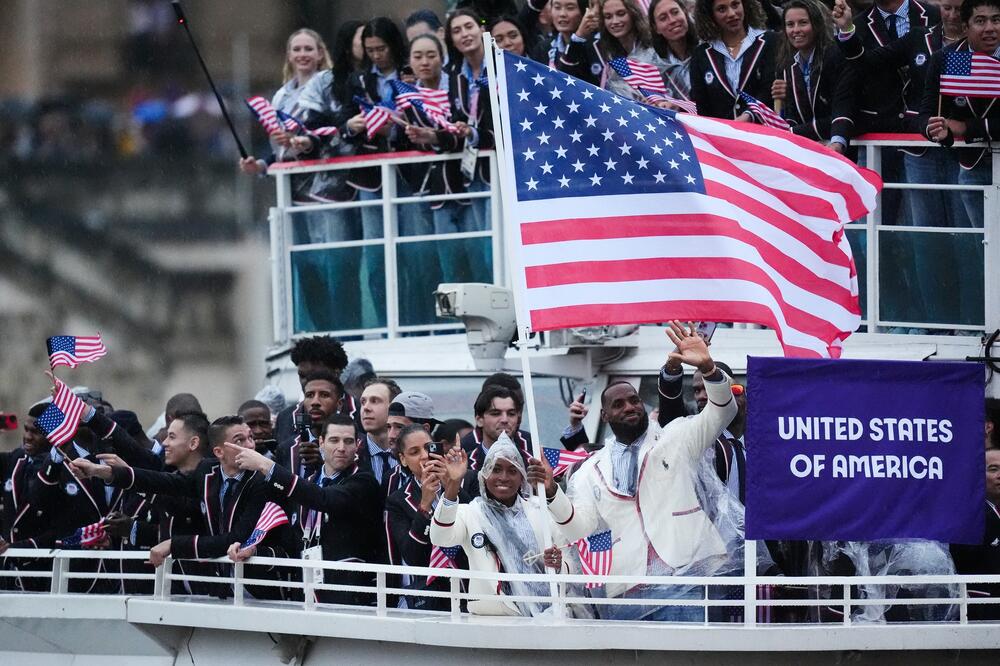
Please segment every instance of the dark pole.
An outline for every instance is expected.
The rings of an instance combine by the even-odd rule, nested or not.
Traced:
[[[237,133],[233,123],[229,115],[225,104],[204,61],[189,27],[179,0],[172,0],[171,4],[175,12],[179,24],[182,25],[188,37],[202,69],[215,96],[224,118],[230,130],[239,150],[241,157],[247,158],[249,154],[242,143]]]

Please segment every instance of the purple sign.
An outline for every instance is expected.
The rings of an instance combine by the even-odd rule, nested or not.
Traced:
[[[968,363],[750,358],[748,363],[747,424],[746,535],[750,539],[865,540],[922,538],[952,543],[981,543],[985,521],[984,414],[984,370],[981,364]]]

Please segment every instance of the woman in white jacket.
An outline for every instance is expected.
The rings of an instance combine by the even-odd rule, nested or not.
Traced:
[[[479,475],[480,495],[469,504],[458,504],[458,494],[467,470],[467,456],[459,446],[451,449],[442,461],[431,463],[431,469],[441,477],[444,494],[435,511],[429,536],[434,545],[444,547],[461,545],[466,553],[471,571],[541,574],[549,567],[558,571],[564,568],[560,551],[551,543],[544,542],[544,521],[550,521],[550,533],[557,543],[566,543],[549,513],[531,500],[531,491],[522,457],[505,433],[490,447]],[[481,615],[516,615],[533,616],[546,612],[549,605],[544,603],[506,601],[504,595],[548,596],[549,586],[545,583],[470,579],[469,592],[483,596],[467,605],[471,613]],[[560,489],[550,502],[570,503]]]

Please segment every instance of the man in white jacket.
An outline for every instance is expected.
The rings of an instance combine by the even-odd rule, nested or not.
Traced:
[[[634,387],[626,382],[611,383],[601,396],[602,420],[608,424],[613,434],[603,449],[590,457],[569,480],[569,503],[550,501],[548,510],[564,535],[573,541],[610,528],[614,542],[611,575],[712,575],[727,553],[722,539],[701,505],[695,488],[698,467],[703,454],[737,412],[729,377],[715,367],[707,346],[693,326],[672,322],[667,334],[678,348],[670,357],[698,369],[704,377],[709,404],[696,416],[672,421],[662,430],[648,419],[645,406]],[[597,606],[602,616],[613,619],[643,619],[699,621],[705,616],[701,607]],[[606,597],[645,598],[701,598],[701,588],[682,587],[606,585]],[[546,483],[548,495],[555,500],[557,487],[548,473]]]

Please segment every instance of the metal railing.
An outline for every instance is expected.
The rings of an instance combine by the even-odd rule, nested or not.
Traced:
[[[553,626],[576,622],[574,608],[639,606],[655,608],[741,609],[743,628],[766,628],[774,625],[758,621],[760,610],[782,607],[832,608],[843,617],[836,625],[871,627],[869,622],[856,622],[853,611],[871,606],[957,608],[943,624],[950,626],[980,625],[984,622],[969,622],[969,608],[1000,603],[1000,597],[975,596],[969,593],[969,585],[1000,585],[1000,575],[965,576],[955,575],[820,576],[723,576],[717,577],[597,576],[570,574],[532,575],[330,561],[257,557],[235,564],[226,559],[209,560],[222,565],[231,574],[216,576],[175,573],[171,557],[152,573],[87,570],[84,564],[145,561],[149,557],[146,551],[104,551],[11,549],[5,553],[8,568],[0,571],[0,580],[49,580],[47,589],[34,585],[40,594],[71,595],[71,581],[145,581],[154,585],[149,599],[188,605],[200,597],[172,594],[172,583],[200,583],[232,585],[232,593],[226,600],[205,596],[203,601],[217,605],[282,607],[310,612],[327,609],[377,616],[422,617],[430,615],[442,621],[463,622],[463,602],[500,599],[507,602],[528,602],[551,606],[552,611],[528,620],[535,626]],[[493,596],[466,592],[462,583],[474,580],[545,583],[540,589],[554,590],[554,594]],[[657,594],[641,598],[603,597],[585,592],[585,585],[594,583],[650,586]],[[316,592],[348,592],[370,594],[374,603],[367,606],[349,606],[318,603]],[[391,604],[395,597],[448,599],[448,611],[404,611]],[[317,572],[365,572],[375,577],[373,586],[324,583]],[[392,585],[403,576],[421,577],[432,575],[449,581],[448,590],[415,590]],[[255,601],[245,592],[254,586],[296,590],[296,601]],[[803,587],[826,592],[821,598],[765,598],[765,585],[780,588]],[[255,564],[293,571],[292,581],[250,577],[246,570]],[[950,590],[943,596],[920,594],[907,598],[875,595],[872,590],[885,590],[896,586],[917,592],[927,592],[927,586]],[[705,611],[699,624],[706,626],[734,625],[731,621],[718,623]],[[36,563],[31,570],[16,570],[16,561],[31,560]],[[82,604],[89,597],[121,596],[121,590],[115,594],[78,594]],[[697,591],[696,595],[673,596],[678,588]],[[868,586],[862,599],[853,592],[860,586]],[[37,562],[51,560],[50,568],[39,568]],[[21,592],[0,591],[0,598]],[[815,621],[790,626],[817,626]],[[1000,625],[1000,619],[986,624]],[[144,598],[133,593],[129,598]]]
[[[887,173],[885,167],[901,160],[896,149],[946,151],[932,154],[954,156],[954,149],[943,149],[917,135],[863,135],[856,140],[864,164],[885,177],[886,185],[874,212],[846,227],[858,267],[865,329],[872,333],[950,333],[956,331],[974,335],[1000,328],[1000,258],[995,248],[1000,244],[1000,160],[993,159],[991,183],[983,185],[903,182],[897,165]],[[427,320],[411,326],[400,322],[400,266],[400,251],[412,243],[439,242],[488,237],[492,255],[493,283],[506,286],[502,215],[497,178],[482,192],[432,196],[397,196],[396,166],[459,160],[460,155],[409,152],[276,164],[268,171],[277,181],[277,206],[270,211],[275,340],[281,342],[311,331],[295,324],[300,307],[293,284],[293,257],[308,252],[377,248],[385,259],[371,260],[383,270],[385,323],[345,328],[315,329],[341,336],[389,337],[446,330],[461,330],[458,324]],[[429,206],[431,202],[488,198],[492,220],[489,229],[442,235],[405,236],[399,234],[399,206]],[[363,167],[378,168],[383,185],[380,198],[336,203],[298,205],[292,200],[292,177],[311,174],[355,169]],[[293,231],[297,221],[314,212],[352,210],[381,207],[381,236],[318,243],[296,242]],[[920,201],[912,198],[926,191],[943,195],[976,192],[982,193],[983,226],[947,226],[947,219],[916,225],[910,210],[922,210]],[[934,277],[948,266],[959,267],[953,282],[942,282]],[[954,317],[956,310],[929,303],[935,299],[952,305],[962,301],[962,316]],[[491,171],[496,174],[496,155],[488,152]],[[933,290],[935,296],[925,307],[920,300]],[[330,294],[330,307],[337,307],[337,294]],[[964,215],[964,211],[952,210],[948,218]]]
[[[959,168],[955,151],[964,145],[958,141],[955,148],[944,149],[916,134],[869,134],[855,140],[862,153],[861,162],[881,175],[886,184],[874,210],[865,218],[847,226],[856,262],[865,271],[862,285],[864,322],[869,332],[917,332],[942,333],[950,331],[991,332],[1000,326],[1000,281],[997,248],[1000,243],[1000,160],[992,159],[992,180],[985,185],[957,184]],[[941,177],[952,182],[916,182],[905,173],[900,160],[909,159],[911,164],[926,160],[929,166],[939,158],[947,158],[946,168]],[[982,226],[970,220],[958,201],[948,195],[981,192]],[[957,267],[963,277],[956,289],[935,279],[942,274],[941,264]],[[955,304],[964,300],[961,321],[949,320],[948,315],[956,313],[956,308],[941,308],[945,301]],[[935,286],[937,302],[918,303],[929,283]],[[899,151],[917,152],[927,150],[922,157],[903,157]],[[939,193],[939,200],[921,198],[924,193]],[[957,217],[974,226],[952,226]],[[893,219],[887,219],[887,208],[897,212]],[[933,219],[943,210],[946,219]],[[934,259],[932,265],[921,265],[929,259]]]
[[[404,263],[401,253],[408,247],[425,244],[422,255],[445,244],[484,238],[490,254],[488,275],[493,284],[506,285],[499,192],[495,183],[485,190],[452,194],[403,196],[396,191],[403,180],[396,167],[460,161],[462,154],[437,154],[409,152],[274,164],[268,171],[276,180],[277,204],[270,212],[272,283],[275,341],[287,340],[297,335],[321,330],[342,337],[388,337],[445,330],[461,331],[461,325],[426,318],[418,323],[404,324],[400,318],[401,289],[400,270]],[[374,312],[366,318],[378,320],[370,325],[323,329],[301,325],[300,317],[304,293],[293,284],[293,263],[297,254],[327,252],[329,258],[343,258],[356,249],[363,257],[351,263],[363,271],[357,275],[345,273],[337,277],[360,283],[367,278],[369,284],[360,284],[363,303],[356,304]],[[293,201],[293,178],[322,173],[355,171],[364,168],[378,169],[381,189],[376,198],[357,197],[349,201],[305,204]],[[489,226],[485,229],[444,233],[404,234],[400,226],[402,206],[409,213],[428,215],[431,204],[466,201],[488,200]],[[336,240],[314,242],[295,233],[298,221],[308,216],[336,212],[351,214],[380,208],[380,235],[375,235],[372,228],[341,230]],[[496,155],[491,151],[482,151],[479,157],[489,159],[491,173],[496,173]],[[346,226],[358,223],[341,218],[326,220],[327,224]],[[330,308],[338,307],[337,293],[329,293]],[[369,270],[378,266],[382,275],[376,276]],[[375,285],[384,278],[384,293]],[[425,295],[427,304],[434,304],[429,291]]]

